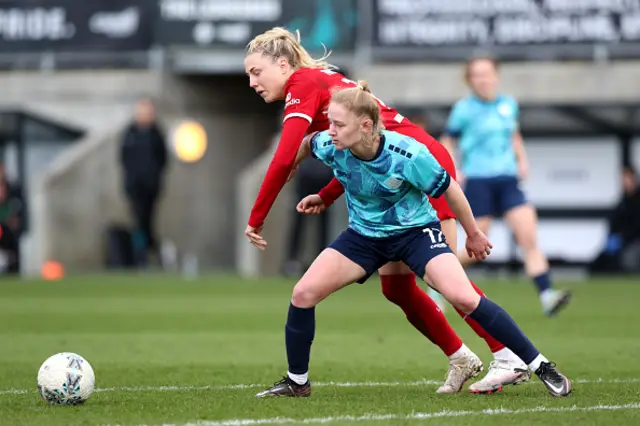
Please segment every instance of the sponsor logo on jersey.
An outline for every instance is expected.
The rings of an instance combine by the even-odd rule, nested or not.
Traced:
[[[388,188],[393,189],[398,189],[402,185],[404,181],[400,179],[394,177],[390,177],[385,183]]]
[[[297,99],[293,98],[292,100],[292,96],[290,92],[286,95],[285,102],[285,108],[287,108],[293,105],[300,104],[300,99]]]
[[[498,113],[503,116],[506,117],[507,117],[511,116],[513,111],[512,110],[511,106],[507,103],[501,103],[498,107]]]

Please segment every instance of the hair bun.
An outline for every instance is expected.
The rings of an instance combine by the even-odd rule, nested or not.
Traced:
[[[364,80],[358,80],[358,87],[365,92],[370,93],[371,93],[368,82]]]

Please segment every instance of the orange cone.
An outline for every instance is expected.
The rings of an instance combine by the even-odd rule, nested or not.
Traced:
[[[54,261],[46,261],[42,266],[41,271],[41,275],[44,280],[59,280],[63,278],[65,274],[64,268],[62,264],[58,262]]]

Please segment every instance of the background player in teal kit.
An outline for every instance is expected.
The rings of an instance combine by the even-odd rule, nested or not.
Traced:
[[[315,306],[329,295],[354,282],[363,282],[379,268],[389,262],[403,262],[417,275],[427,281],[457,308],[474,319],[490,334],[510,349],[534,371],[554,396],[567,396],[572,390],[571,381],[559,372],[533,345],[503,309],[474,290],[457,258],[450,250],[428,196],[436,198],[444,194],[467,234],[466,248],[469,255],[482,260],[490,253],[491,244],[477,226],[468,203],[462,191],[424,145],[405,135],[380,129],[380,109],[364,83],[361,88],[343,89],[333,94],[328,108],[329,130],[304,139],[296,161],[300,161],[310,152],[333,170],[345,189],[350,226],[326,249],[320,254],[294,288],[285,329],[285,338],[289,368],[287,376],[256,396],[310,396],[311,390],[308,374],[311,346],[315,333]],[[315,208],[324,201],[317,195],[304,198],[298,206],[300,213]],[[264,248],[267,242],[260,237],[255,243]]]
[[[534,208],[526,199],[519,185],[520,180],[527,177],[529,167],[518,123],[519,108],[515,99],[498,93],[498,77],[497,62],[488,56],[470,59],[466,65],[465,78],[473,93],[454,104],[442,140],[454,158],[454,143],[458,143],[459,159],[458,163],[459,179],[464,179],[465,194],[470,204],[479,227],[486,234],[489,230],[493,218],[503,216],[523,253],[526,273],[532,278],[538,290],[543,310],[547,315],[554,315],[569,302],[571,293],[553,289],[549,273],[549,265],[546,257],[537,244],[537,216]],[[476,261],[462,251],[458,256],[464,267]]]

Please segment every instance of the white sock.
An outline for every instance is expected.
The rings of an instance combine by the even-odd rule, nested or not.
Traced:
[[[514,353],[509,349],[505,347],[505,348],[493,353],[494,359],[499,360],[505,361],[511,364],[526,366],[526,364]]]
[[[544,363],[549,363],[549,360],[541,354],[539,354],[528,366],[530,370],[534,372],[540,367],[541,363],[546,362]]]
[[[307,383],[308,379],[308,372],[301,374],[294,374],[290,372],[288,372],[288,377],[293,381],[299,385],[303,385]]]
[[[471,355],[472,354],[468,347],[463,343],[461,347],[455,353],[450,356],[449,357],[450,360],[454,360],[462,357]]]

